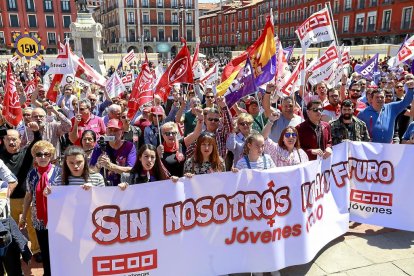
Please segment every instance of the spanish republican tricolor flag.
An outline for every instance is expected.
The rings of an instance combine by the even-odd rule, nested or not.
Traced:
[[[238,73],[246,64],[247,57],[250,57],[251,64],[254,72],[255,86],[257,87],[270,81],[275,77],[276,71],[276,46],[274,38],[274,27],[270,16],[267,16],[264,29],[261,35],[247,50],[227,64],[222,73],[222,83],[217,88],[218,95],[224,95],[229,86],[236,77]]]

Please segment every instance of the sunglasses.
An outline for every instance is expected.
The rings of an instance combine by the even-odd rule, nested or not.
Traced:
[[[351,89],[351,91],[360,92],[362,90],[358,89]]]
[[[403,88],[403,86],[396,86],[396,88]]]
[[[38,152],[34,155],[37,157],[50,157],[51,155],[51,153],[43,152]]]
[[[289,138],[291,137],[296,138],[297,136],[297,134],[295,133],[286,132],[284,135],[284,137]]]
[[[176,136],[177,134],[177,132],[165,132],[164,134],[169,137],[172,136]]]
[[[218,118],[209,118],[208,121],[213,122],[214,121],[215,122],[219,122],[220,119]]]
[[[323,112],[323,108],[314,108],[310,110],[314,111],[312,112]]]
[[[84,111],[88,109],[86,108],[79,108],[80,111]]]
[[[214,96],[207,96],[204,98],[210,99],[214,98]]]
[[[238,125],[244,126],[248,126],[252,125],[252,122],[241,122],[237,124],[240,124]]]

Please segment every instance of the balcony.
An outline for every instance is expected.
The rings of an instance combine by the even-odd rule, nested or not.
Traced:
[[[382,27],[381,30],[381,32],[390,32],[391,31],[390,24],[386,24],[388,25]]]
[[[128,20],[127,24],[130,25],[134,25],[137,23],[133,20]]]
[[[376,24],[370,24],[372,25],[368,25],[367,30],[367,32],[375,32],[375,28],[376,30],[375,25]]]
[[[136,38],[134,37],[132,37],[128,39],[128,42],[137,42]]]
[[[158,19],[157,22],[158,25],[164,25],[165,24],[165,20],[163,19]]]
[[[361,26],[357,26],[355,29],[356,34],[357,33],[361,33],[364,32],[364,29],[362,25]]]

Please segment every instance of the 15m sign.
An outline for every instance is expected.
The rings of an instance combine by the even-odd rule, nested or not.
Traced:
[[[40,43],[40,38],[36,35],[31,35],[28,33],[24,33],[22,34],[15,34],[14,37],[14,42],[11,46],[15,48],[15,54],[21,57],[21,58],[25,57],[27,60],[34,59],[41,59],[40,52],[42,49],[43,51],[43,47]]]

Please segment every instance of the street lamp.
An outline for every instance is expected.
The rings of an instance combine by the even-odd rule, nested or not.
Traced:
[[[240,46],[241,36],[241,32],[240,34],[239,28],[236,32],[237,44],[238,45]]]
[[[181,3],[178,9],[179,17],[179,21],[181,26],[180,27],[181,31],[181,35],[180,38],[183,37],[184,37],[184,22],[185,14],[187,11],[187,9],[185,9],[183,3]]]

